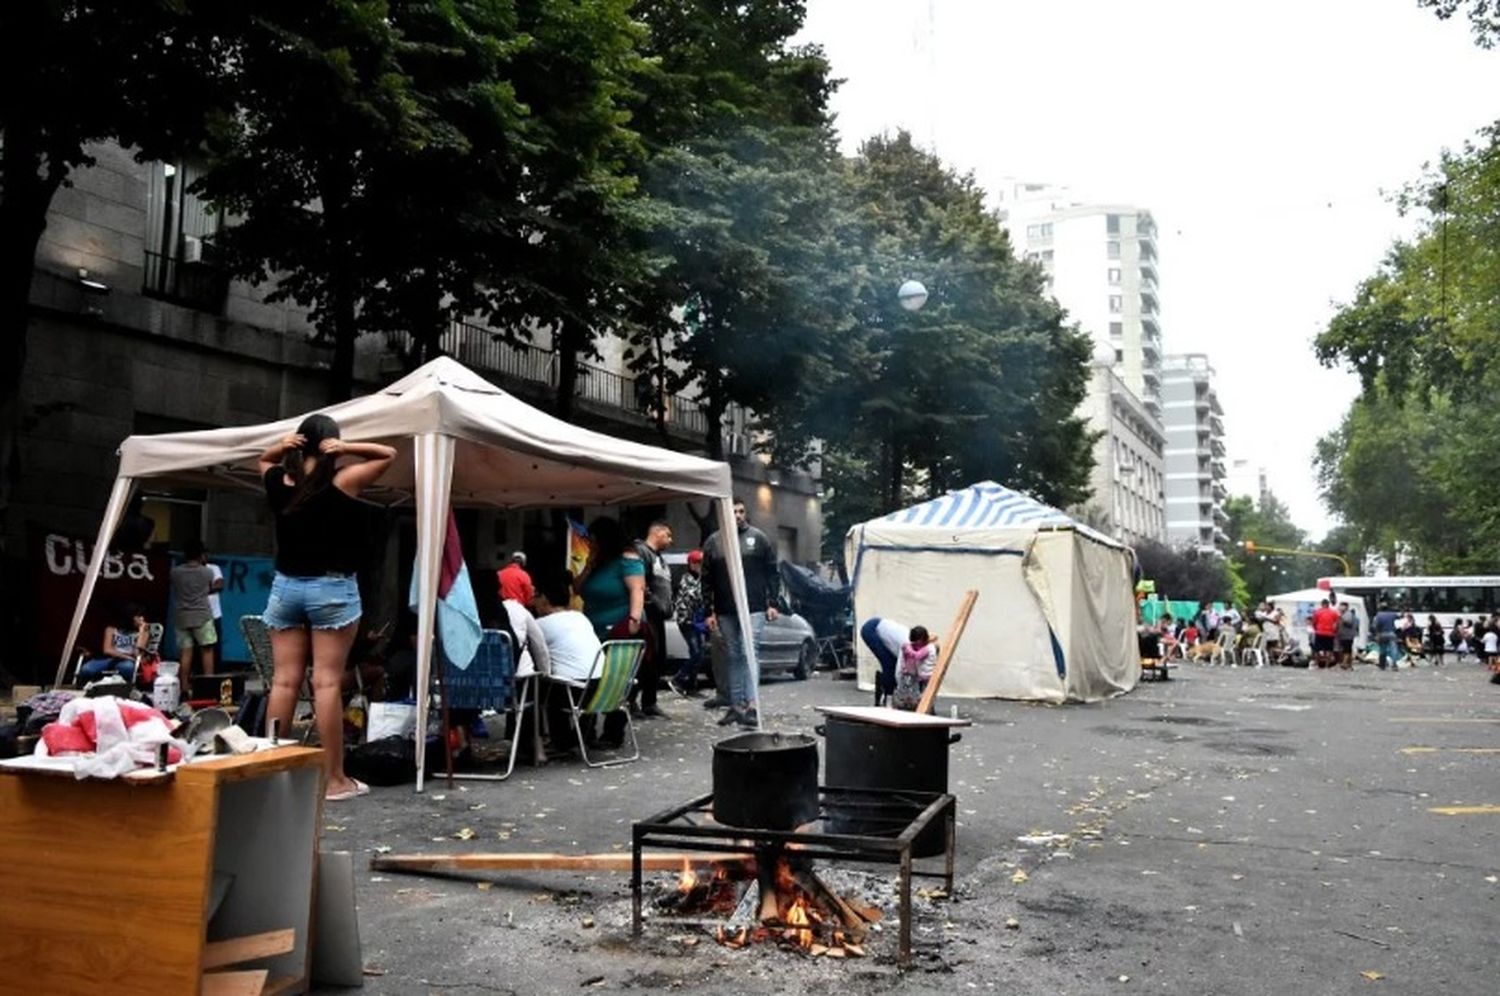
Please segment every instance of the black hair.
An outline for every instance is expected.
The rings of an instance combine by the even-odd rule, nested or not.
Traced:
[[[186,543],[184,547],[184,554],[185,560],[190,561],[202,559],[206,552],[206,547],[201,539],[194,538]]]
[[[602,516],[592,521],[588,527],[588,535],[599,564],[607,563],[620,557],[630,545],[619,521],[613,517]]]
[[[321,453],[320,445],[324,439],[340,438],[339,426],[330,416],[316,413],[305,418],[297,429],[297,434],[305,437],[301,449],[288,451],[284,458],[284,467],[294,486],[294,491],[282,514],[290,513],[331,485],[336,468],[334,456]],[[304,456],[313,456],[316,462],[310,474],[304,467]]]
[[[659,518],[652,521],[648,527],[648,533],[651,529],[662,528],[671,530],[671,524],[665,519]]]
[[[924,643],[928,640],[929,634],[925,627],[921,626],[915,626],[910,630],[909,637],[909,642],[913,644]]]
[[[115,624],[118,629],[133,629],[135,625],[135,616],[140,615],[145,616],[145,610],[142,605],[132,602],[127,602],[120,606],[120,614]]]
[[[570,605],[573,576],[570,571],[552,571],[534,581],[535,592],[545,597],[554,607],[565,609]]]

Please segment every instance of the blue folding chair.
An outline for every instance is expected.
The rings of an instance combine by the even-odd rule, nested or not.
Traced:
[[[492,710],[500,714],[513,713],[515,718],[506,770],[503,774],[480,772],[454,772],[452,777],[461,779],[503,781],[512,775],[516,763],[526,708],[535,706],[535,672],[518,678],[516,674],[516,660],[509,634],[501,630],[485,629],[476,655],[467,668],[459,669],[442,653],[442,702],[449,708]],[[444,741],[446,746],[448,729],[445,710]]]

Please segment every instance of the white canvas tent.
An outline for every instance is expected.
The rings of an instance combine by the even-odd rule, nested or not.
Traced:
[[[846,561],[852,569],[856,618],[888,617],[907,625],[922,625],[941,637],[967,589],[978,589],[978,601],[941,687],[944,695],[1050,701],[1091,701],[1127,692],[1140,681],[1131,551],[1052,508],[993,482],[985,482],[853,527],[846,536]],[[864,645],[857,646],[859,685],[873,689],[877,663]]]
[[[1284,614],[1289,637],[1305,650],[1311,650],[1311,615],[1323,599],[1333,598],[1336,608],[1338,596],[1320,588],[1310,588],[1269,596],[1267,600],[1276,608],[1281,609]],[[1359,619],[1359,630],[1356,642],[1356,647],[1363,647],[1370,631],[1368,614],[1363,598],[1355,597],[1347,600]]]
[[[644,504],[706,497],[715,500],[720,528],[733,535],[732,476],[726,464],[610,437],[569,424],[530,406],[449,358],[439,358],[374,394],[319,409],[336,420],[346,441],[379,441],[397,448],[398,456],[378,485],[362,496],[385,505],[414,505],[417,520],[418,612],[418,730],[426,728],[435,602],[449,505],[510,508]],[[149,479],[198,486],[262,490],[256,460],[269,446],[295,430],[305,414],[262,425],[129,437],[120,445],[120,468],[101,525],[64,648],[73,647],[111,538],[137,482]],[[748,617],[738,543],[724,544],[740,618]],[[758,672],[749,626],[744,629],[754,691]],[[417,738],[418,790],[422,787],[425,740]],[[63,650],[56,679],[61,683],[68,658]]]

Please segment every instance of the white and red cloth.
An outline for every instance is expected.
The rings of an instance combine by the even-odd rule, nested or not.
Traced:
[[[177,763],[192,754],[192,748],[185,742],[173,737],[171,724],[161,712],[143,704],[110,696],[75,698],[64,705],[57,721],[45,726],[34,752],[37,757],[76,756],[75,774],[80,779],[88,777],[111,778],[155,762],[157,744],[168,743],[168,763]]]

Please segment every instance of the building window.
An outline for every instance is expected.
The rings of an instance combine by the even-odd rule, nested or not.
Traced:
[[[1121,281],[1121,268],[1109,268],[1107,272],[1108,283],[1113,286],[1118,286]]]
[[[1123,349],[1115,349],[1115,363],[1123,363],[1124,355]]]
[[[1028,225],[1026,234],[1028,239],[1048,239],[1052,237],[1053,233],[1053,227],[1052,223],[1040,223]]]
[[[1117,314],[1122,312],[1122,295],[1109,295],[1108,302],[1109,312],[1113,314]]]
[[[144,249],[145,271],[143,293],[201,310],[217,313],[222,309],[228,286],[227,277],[212,262],[207,241],[222,225],[222,212],[189,191],[202,171],[189,163],[161,163],[151,172],[148,183],[146,243]]]
[[[1119,234],[1121,230],[1120,227],[1120,215],[1116,214],[1108,214],[1106,217],[1106,229],[1108,234]]]
[[[1041,251],[1041,257],[1044,262],[1049,263],[1054,260],[1054,251],[1050,249]]]
[[[1107,259],[1119,259],[1121,246],[1119,240],[1110,240],[1106,242],[1107,252]]]
[[[1110,339],[1118,339],[1123,337],[1123,322],[1110,322],[1108,327]]]

